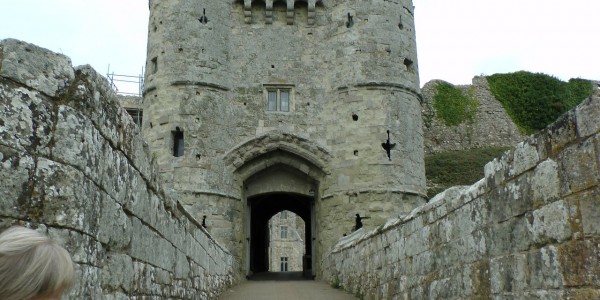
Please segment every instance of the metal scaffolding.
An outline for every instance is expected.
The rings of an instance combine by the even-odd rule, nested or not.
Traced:
[[[111,73],[109,64],[107,71],[107,77],[110,87],[116,94],[125,97],[118,97],[121,104],[131,116],[137,125],[141,126],[142,117],[143,113],[142,108],[142,100],[144,84],[144,80],[143,73],[144,75],[143,67],[141,74],[136,76]]]
[[[144,73],[143,67],[141,74],[136,76],[128,75],[115,74],[114,72],[110,73],[110,64],[107,70],[107,78],[109,81],[110,86],[116,93],[121,95],[142,97],[143,93],[144,79],[143,75]],[[135,91],[135,87],[137,84],[137,91]]]

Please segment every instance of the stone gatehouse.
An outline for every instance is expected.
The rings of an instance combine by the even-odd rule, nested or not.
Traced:
[[[563,299],[600,299],[600,210],[600,98],[597,93],[543,131],[528,138],[485,167],[485,178],[472,186],[450,188],[424,204],[423,132],[411,1],[285,1],[214,1],[206,4],[185,0],[154,0],[150,2],[149,42],[142,131],[119,105],[106,79],[87,66],[73,68],[68,57],[11,38],[0,42],[0,228],[16,224],[34,227],[50,235],[73,254],[79,280],[68,299],[213,299],[245,275],[268,269],[268,220],[282,211],[291,211],[304,220],[305,256],[311,259],[304,272],[370,299],[408,298],[449,299],[501,299],[524,298]],[[336,242],[353,229],[355,213],[371,217],[364,221],[366,228]],[[200,223],[206,214],[206,228]]]
[[[339,238],[353,230],[355,213],[371,217],[365,224],[369,228],[380,226],[388,218],[407,213],[425,201],[425,179],[423,159],[423,138],[413,12],[411,0],[366,2],[360,1],[203,1],[150,1],[149,37],[143,101],[144,118],[142,126],[143,135],[158,163],[162,182],[177,194],[177,198],[192,215],[200,219],[206,214],[210,233],[230,249],[239,260],[245,274],[267,270],[269,259],[263,255],[267,246],[267,221],[280,211],[289,210],[300,216],[305,222],[306,255],[313,260],[307,267],[314,276],[322,255]],[[391,145],[388,153],[382,145],[389,139]]]

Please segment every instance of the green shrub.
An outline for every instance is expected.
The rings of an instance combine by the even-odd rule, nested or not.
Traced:
[[[470,185],[476,182],[484,176],[483,169],[486,163],[501,155],[505,151],[510,147],[488,147],[486,148],[472,149],[456,151],[451,151],[425,156],[426,179],[437,187],[429,190],[428,191],[428,199],[450,187],[460,185]]]
[[[461,89],[457,88],[450,84],[445,82],[441,82],[436,85],[433,100],[437,117],[447,126],[455,126],[467,121],[473,121],[478,103],[475,97],[469,91],[468,95],[464,95]]]
[[[569,110],[581,103],[583,99],[586,99],[594,93],[594,85],[591,81],[583,79],[577,78],[573,78],[568,81],[567,85],[567,89],[566,102],[568,110]]]
[[[341,284],[338,276],[336,275],[334,279],[333,280],[330,285],[334,288],[337,289],[341,288]]]
[[[493,95],[502,105],[517,126],[526,134],[531,134],[544,128],[555,120],[561,115],[575,106],[593,93],[593,85],[591,81],[580,79],[572,79],[567,83],[556,78],[545,74],[521,71],[507,74],[496,74],[486,77]]]

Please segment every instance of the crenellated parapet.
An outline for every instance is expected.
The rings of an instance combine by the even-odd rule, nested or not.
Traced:
[[[317,3],[321,3],[321,0],[297,1],[299,0],[288,0],[284,3],[286,8],[286,21],[287,25],[293,25],[296,13],[295,10],[304,7],[307,9],[307,25],[314,25],[315,21]],[[265,24],[273,24],[274,4],[285,2],[281,0],[279,1],[268,0],[265,2],[258,0],[244,0],[243,7],[244,5],[244,19],[246,24],[253,24],[253,14],[252,9],[261,6],[260,8],[264,8]]]

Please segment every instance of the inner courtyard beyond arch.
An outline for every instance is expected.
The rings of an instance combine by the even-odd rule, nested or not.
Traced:
[[[307,174],[298,170],[290,164],[285,164],[280,162],[282,156],[290,158],[288,153],[283,153],[279,150],[267,155],[263,155],[258,158],[260,165],[269,165],[269,161],[276,163],[254,173],[244,181],[244,187],[247,223],[246,230],[246,241],[248,246],[246,250],[246,270],[248,276],[255,273],[269,271],[270,260],[269,255],[269,245],[270,237],[268,224],[272,217],[283,211],[289,211],[295,214],[304,221],[304,246],[302,258],[302,271],[305,278],[314,276],[313,256],[315,252],[313,242],[316,232],[315,199],[318,189],[318,181]]]
[[[248,199],[250,214],[250,237],[249,262],[250,274],[269,271],[280,271],[278,270],[270,270],[270,262],[272,258],[270,256],[269,245],[271,238],[268,224],[270,219],[277,214],[283,211],[290,211],[294,213],[304,220],[304,246],[302,258],[302,272],[305,277],[313,277],[312,256],[313,252],[312,244],[314,212],[314,199],[308,196],[289,193],[272,193],[270,194],[258,195]]]

